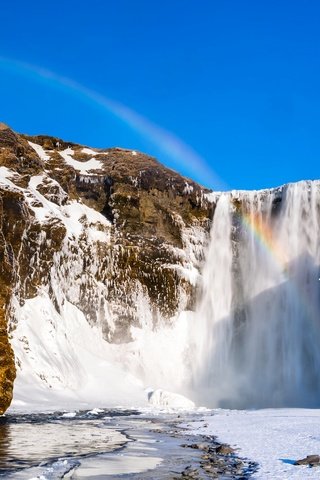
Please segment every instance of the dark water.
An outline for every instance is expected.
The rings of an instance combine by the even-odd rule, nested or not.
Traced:
[[[83,479],[101,480],[105,478],[158,479],[171,479],[180,473],[189,465],[199,465],[201,451],[183,448],[180,444],[193,439],[181,434],[177,425],[182,419],[173,415],[152,417],[133,410],[122,410],[96,409],[91,411],[42,413],[13,415],[9,414],[0,418],[0,478],[49,480],[67,478],[78,480]],[[189,421],[193,418],[186,416],[182,420]]]

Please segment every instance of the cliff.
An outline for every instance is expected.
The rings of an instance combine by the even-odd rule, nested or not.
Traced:
[[[163,166],[155,159],[142,153],[119,148],[93,149],[47,136],[30,136],[17,134],[4,124],[0,124],[0,236],[0,280],[1,284],[0,305],[0,414],[10,406],[16,369],[22,368],[22,359],[17,355],[15,360],[10,340],[19,325],[18,312],[27,301],[45,292],[59,315],[67,301],[81,311],[89,325],[96,327],[101,331],[105,341],[112,344],[124,344],[132,341],[132,327],[143,328],[144,319],[141,310],[141,297],[147,306],[149,321],[155,329],[159,323],[171,323],[179,312],[194,307],[199,269],[202,263],[212,215],[212,205],[207,198],[207,191],[196,183]],[[23,336],[18,340],[26,353],[30,351],[29,339]],[[52,386],[44,373],[38,372],[38,377]]]

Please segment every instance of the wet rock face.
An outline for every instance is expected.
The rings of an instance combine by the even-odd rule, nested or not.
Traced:
[[[25,227],[25,221],[22,209],[23,203],[23,197],[17,192],[8,191],[0,188],[0,216],[1,220],[0,243],[0,414],[4,413],[10,404],[12,399],[13,385],[16,373],[14,357],[8,338],[7,325],[8,314],[13,290],[16,282],[16,271],[18,258],[21,247],[23,234]]]
[[[25,300],[36,296],[40,289],[46,290],[59,313],[65,299],[78,307],[85,315],[90,324],[99,325],[107,341],[119,343],[131,341],[130,327],[142,327],[139,303],[142,297],[148,306],[154,326],[160,321],[170,321],[180,310],[193,308],[197,285],[196,274],[202,263],[212,215],[212,205],[207,199],[205,189],[160,164],[155,159],[141,153],[118,148],[94,150],[47,136],[32,137],[17,134],[4,124],[0,124],[0,344],[0,412],[5,411],[11,401],[15,370],[14,356],[6,332],[16,326],[14,303],[24,304]]]

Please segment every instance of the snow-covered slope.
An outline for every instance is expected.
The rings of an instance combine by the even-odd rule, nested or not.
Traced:
[[[104,340],[99,326],[90,326],[81,310],[66,300],[58,313],[47,292],[43,291],[35,298],[26,300],[22,307],[18,306],[15,310],[17,326],[13,333],[12,344],[19,367],[15,384],[13,406],[24,409],[45,408],[74,408],[78,406],[112,406],[124,404],[128,406],[143,405],[146,401],[142,383],[116,362],[114,347]]]

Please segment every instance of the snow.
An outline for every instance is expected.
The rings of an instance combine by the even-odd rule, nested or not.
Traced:
[[[73,160],[72,154],[73,156],[74,152],[71,148],[67,148],[59,153],[68,165],[72,167],[78,171],[83,175],[87,174],[92,170],[98,170],[102,168],[103,164],[99,161],[98,161],[94,158],[91,159],[85,162],[81,162],[74,159]],[[96,156],[96,152],[94,152],[95,154]]]
[[[30,141],[28,141],[29,144],[35,151],[40,158],[42,160],[46,162],[46,161],[50,160],[50,156],[46,153],[42,146],[41,146]]]
[[[160,389],[176,392],[182,394],[186,394],[185,389],[189,376],[189,366],[184,357],[190,329],[194,319],[193,312],[183,312],[176,318],[172,319],[171,324],[160,323],[155,329],[153,323],[152,312],[146,298],[137,298],[138,314],[140,321],[141,328],[131,326],[131,333],[133,342],[122,346],[123,350],[120,357],[121,361],[126,367],[130,371],[135,375],[141,378],[146,386],[150,386],[154,389]]]
[[[68,237],[79,237],[84,231],[85,221],[90,228],[86,228],[88,239],[94,242],[98,241],[105,242],[109,242],[110,236],[110,222],[101,214],[78,201],[72,201],[62,207],[50,201],[41,194],[37,189],[44,180],[50,178],[43,175],[30,177],[29,185],[27,190],[19,189],[24,192],[29,206],[33,211],[38,222],[42,223],[47,222],[53,219],[59,219],[64,225],[67,231]],[[60,185],[55,181],[50,179],[51,184],[55,184]],[[65,193],[61,188],[61,196]],[[34,203],[35,199],[37,202],[36,206]]]
[[[25,196],[30,208],[32,209],[38,222],[42,223],[46,221],[53,216],[57,216],[59,212],[59,207],[55,204],[46,199],[37,189],[40,184],[41,184],[46,177],[43,175],[38,175],[30,178],[28,187],[28,191],[24,192],[27,194]],[[34,203],[35,199],[37,202],[35,207]],[[38,206],[39,203],[42,206]]]
[[[183,190],[183,193],[186,194],[191,194],[193,191],[193,186],[189,184],[187,183],[189,182],[185,182],[185,186]]]
[[[109,242],[110,236],[109,237],[111,224],[103,215],[96,211],[77,201],[73,201],[66,205],[61,209],[62,219],[70,235],[79,236],[84,230],[84,220],[86,219],[91,228],[87,229],[88,238],[92,241],[100,241]],[[107,230],[107,232],[93,228],[99,224]]]
[[[162,407],[167,408],[179,409],[184,410],[191,410],[195,408],[195,404],[189,399],[182,395],[160,389],[155,390],[149,389],[147,393],[148,393],[148,399],[150,404],[154,406],[162,408]]]
[[[192,315],[184,312],[177,318],[172,326],[164,325],[158,330],[153,330],[152,316],[142,299],[137,297],[137,302],[141,309],[141,328],[131,327],[133,341],[127,344],[111,344],[104,340],[100,326],[91,326],[81,311],[71,302],[78,289],[69,288],[68,295],[71,300],[59,298],[60,308],[59,314],[44,288],[35,298],[26,300],[22,307],[16,300],[14,307],[17,324],[12,333],[12,343],[17,362],[17,377],[14,388],[14,398],[11,409],[22,411],[66,409],[74,412],[78,408],[94,408],[118,406],[159,408],[163,410],[191,409],[195,406],[190,400],[173,392],[182,392],[188,373],[188,366],[181,362]],[[148,396],[145,390],[147,384],[152,386],[153,400],[148,404]],[[62,295],[61,286],[57,285],[57,291]],[[70,274],[68,282],[72,284]]]
[[[8,183],[4,181],[16,175],[17,174],[6,167],[5,166],[1,166],[0,169],[0,182]]]
[[[236,448],[239,456],[248,458],[259,463],[259,469],[251,479],[276,480],[290,479],[295,480],[319,478],[319,468],[310,468],[306,466],[296,466],[292,463],[309,455],[320,453],[320,409],[265,409],[256,411],[218,410],[214,410],[212,416],[204,417],[204,422],[197,423],[194,433],[210,435],[216,435],[220,441],[227,443]]]
[[[84,153],[88,155],[94,156],[99,155],[108,155],[108,152],[98,152],[90,148],[85,147],[81,149],[82,153]]]
[[[132,184],[137,188],[139,184],[139,180],[138,177],[135,177],[129,176],[129,178]]]
[[[204,197],[207,201],[211,203],[215,203],[216,202],[219,195],[219,193],[215,192],[208,192],[210,193],[206,193],[205,192]]]
[[[84,147],[84,148],[81,149],[81,152],[86,154],[89,155],[94,156],[98,154],[99,153],[89,148]]]
[[[128,406],[147,405],[147,400],[142,383],[114,361],[113,347],[104,340],[98,328],[90,326],[83,314],[77,307],[65,301],[60,315],[56,310],[47,293],[43,291],[35,298],[26,300],[24,306],[16,306],[17,326],[13,333],[12,344],[19,367],[14,387],[14,397],[11,408],[22,410],[47,409],[54,407],[73,409],[77,406],[116,406],[120,404]],[[97,413],[97,409],[91,413]]]
[[[20,177],[18,173],[11,170],[4,166],[0,166],[0,186],[13,191],[20,191],[21,189],[14,184],[12,180],[16,177]]]

